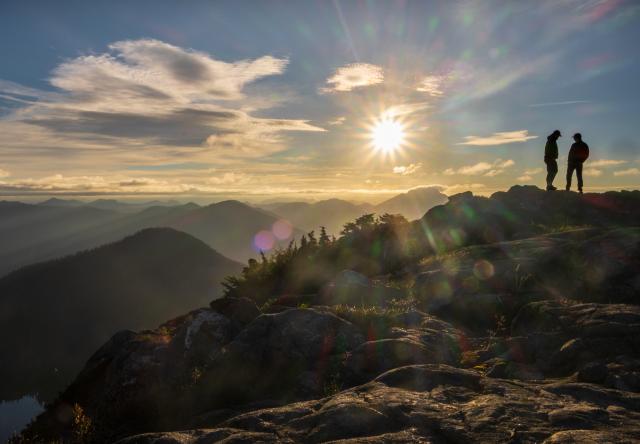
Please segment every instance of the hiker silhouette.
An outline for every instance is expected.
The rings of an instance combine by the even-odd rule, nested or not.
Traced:
[[[566,189],[568,192],[571,188],[571,183],[574,170],[576,173],[578,188],[579,193],[583,194],[583,178],[582,174],[583,168],[583,164],[589,156],[589,148],[587,144],[582,141],[582,137],[580,133],[576,133],[573,137],[574,141],[569,151],[567,168],[566,183]]]
[[[557,158],[558,160],[558,152],[557,139],[562,136],[560,130],[556,130],[547,137],[547,141],[545,147],[544,161],[547,167],[547,176],[546,181],[547,185],[546,189],[549,191],[556,190],[556,187],[553,186],[553,181],[558,171]]]

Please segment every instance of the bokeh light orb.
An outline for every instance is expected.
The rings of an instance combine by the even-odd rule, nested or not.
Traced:
[[[490,278],[495,274],[495,270],[493,264],[486,260],[479,260],[474,264],[473,271],[475,277],[481,280],[486,280]]]
[[[254,247],[259,251],[267,251],[272,250],[274,246],[276,241],[273,234],[269,231],[265,230],[262,230],[255,235],[254,240]]]
[[[290,238],[293,232],[293,228],[292,224],[287,221],[283,219],[280,219],[275,222],[272,227],[272,232],[275,237],[280,240],[285,240]]]

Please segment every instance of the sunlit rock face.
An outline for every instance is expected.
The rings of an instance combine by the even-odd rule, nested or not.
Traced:
[[[432,208],[417,223],[417,227],[424,235],[424,243],[435,253],[447,251],[464,246],[478,244],[489,244],[507,240],[520,239],[560,229],[583,227],[599,227],[640,226],[640,212],[636,211],[640,203],[640,191],[578,194],[570,192],[560,191],[551,194],[533,186],[515,186],[506,192],[495,192],[490,198],[475,196],[468,192],[451,196],[448,203]]]
[[[258,410],[236,416],[218,424],[216,428],[189,430],[176,433],[159,433],[135,436],[122,440],[119,444],[181,443],[213,443],[224,439],[234,442],[324,442],[347,439],[351,442],[525,442],[631,442],[640,438],[640,428],[635,417],[640,395],[600,389],[593,385],[576,383],[530,384],[485,377],[476,371],[464,370],[444,365],[419,365],[398,368],[383,374],[366,384],[323,399]]]
[[[640,302],[639,258],[640,254],[640,230],[636,228],[608,230],[591,228],[572,230],[566,232],[526,239],[464,248],[428,261],[414,278],[413,291],[421,308],[477,332],[495,327],[496,318],[512,318],[526,303],[546,299],[573,300],[589,302],[621,302],[635,304]]]

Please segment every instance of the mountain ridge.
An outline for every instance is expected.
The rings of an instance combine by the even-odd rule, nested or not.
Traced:
[[[221,293],[220,281],[227,275],[239,271],[241,265],[219,254],[196,238],[169,228],[148,228],[116,242],[54,260],[30,265],[15,271],[0,279],[0,333],[6,338],[0,346],[0,358],[6,363],[0,371],[4,383],[0,399],[15,398],[28,394],[38,394],[43,399],[48,399],[69,381],[92,350],[116,331],[123,328],[151,328],[170,316],[205,304]]]
[[[88,441],[131,444],[215,442],[222,439],[267,442],[323,442],[342,439],[401,442],[429,441],[486,442],[555,442],[639,440],[640,430],[635,419],[640,412],[640,364],[636,331],[640,326],[640,215],[636,210],[640,192],[595,194],[550,193],[531,187],[516,187],[488,198],[461,192],[412,223],[398,217],[361,218],[350,225],[342,238],[298,246],[249,264],[229,285],[226,297],[211,302],[210,307],[189,312],[151,331],[120,331],[93,354],[76,380],[22,435],[67,438],[78,431],[58,417],[78,404],[96,428],[86,436]],[[360,271],[335,269],[311,276],[315,290],[296,293],[289,284],[269,286],[281,290],[259,300],[255,291],[239,292],[244,281],[263,285],[265,275],[278,279],[305,279],[304,270],[327,267],[346,254]],[[120,409],[113,409],[104,399],[117,400]],[[125,381],[133,381],[127,390],[120,390]]]

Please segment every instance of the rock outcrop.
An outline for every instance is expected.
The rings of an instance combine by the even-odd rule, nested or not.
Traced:
[[[473,442],[516,442],[525,443],[548,442],[631,442],[640,441],[640,426],[638,422],[640,395],[602,389],[591,384],[530,384],[486,377],[476,372],[443,365],[420,365],[401,367],[384,373],[368,383],[323,399],[292,404],[283,407],[262,409],[232,417],[211,428],[169,433],[142,434],[122,440],[117,444],[168,444],[230,442],[266,442],[315,443],[340,441],[349,443],[400,442],[468,443]]]

